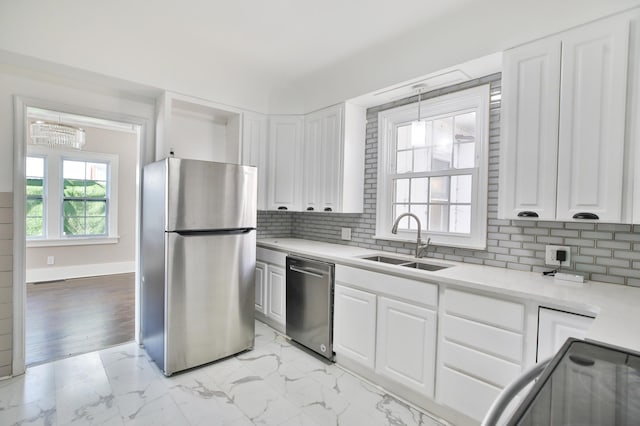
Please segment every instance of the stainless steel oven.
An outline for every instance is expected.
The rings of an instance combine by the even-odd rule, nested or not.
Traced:
[[[328,359],[333,359],[333,310],[334,288],[334,273],[335,265],[328,263],[306,258],[288,256],[286,260],[286,334],[293,340],[310,349]]]

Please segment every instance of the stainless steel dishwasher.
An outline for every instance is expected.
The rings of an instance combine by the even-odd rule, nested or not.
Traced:
[[[333,310],[334,288],[334,273],[335,265],[328,263],[306,258],[288,256],[286,260],[286,333],[291,339],[329,359],[333,359]]]

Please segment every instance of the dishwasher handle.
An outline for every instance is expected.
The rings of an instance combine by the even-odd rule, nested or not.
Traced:
[[[504,388],[493,403],[482,421],[481,426],[493,426],[497,425],[506,408],[517,395],[523,389],[531,382],[540,376],[540,375],[553,358],[551,357],[532,366],[525,371],[514,381]]]
[[[292,271],[307,275],[309,275],[318,278],[322,278],[325,276],[322,272],[315,269],[305,268],[299,268],[295,266],[291,265],[290,264],[289,269]]]

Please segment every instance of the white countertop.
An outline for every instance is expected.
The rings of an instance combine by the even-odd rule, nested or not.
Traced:
[[[538,302],[542,304],[558,305],[570,308],[577,313],[592,314],[597,316],[588,332],[587,338],[640,352],[640,288],[590,281],[581,284],[560,282],[537,273],[426,258],[421,261],[454,266],[434,272],[413,269],[361,259],[359,257],[381,253],[395,257],[403,255],[392,253],[375,251],[347,245],[332,244],[309,240],[289,238],[258,239],[258,246],[281,251],[294,253],[340,264],[432,282],[496,293]],[[408,262],[413,258],[406,255]]]

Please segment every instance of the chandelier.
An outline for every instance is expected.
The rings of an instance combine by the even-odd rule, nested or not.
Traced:
[[[38,120],[30,124],[30,133],[32,144],[45,145],[52,147],[70,148],[79,150],[85,145],[85,131],[81,128],[75,127],[68,125]]]

